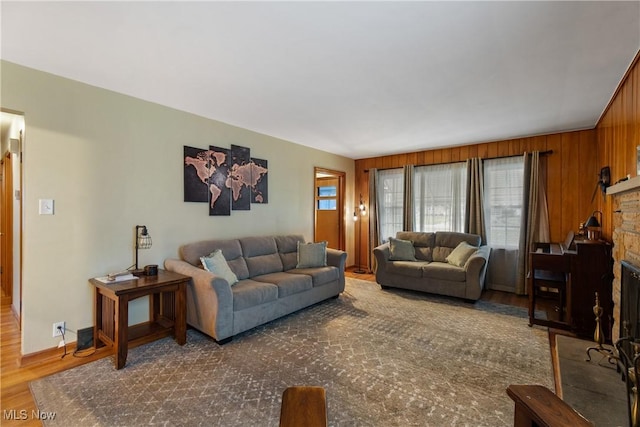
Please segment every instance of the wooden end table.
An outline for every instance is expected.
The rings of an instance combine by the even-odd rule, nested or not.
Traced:
[[[159,269],[157,276],[142,276],[134,280],[104,283],[94,278],[89,280],[95,287],[95,309],[94,344],[97,349],[106,345],[114,349],[116,370],[125,367],[129,345],[134,346],[149,342],[172,334],[179,345],[184,345],[186,341],[186,286],[191,277]],[[130,301],[145,296],[149,296],[149,321],[138,325],[128,326],[128,305]]]

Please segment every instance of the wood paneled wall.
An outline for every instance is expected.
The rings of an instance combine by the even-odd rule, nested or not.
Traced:
[[[552,150],[551,154],[544,156],[542,163],[546,171],[546,186],[550,220],[550,233],[552,241],[562,241],[569,230],[577,231],[579,224],[587,219],[589,215],[597,206],[598,200],[590,201],[597,179],[597,173],[600,167],[596,157],[596,135],[594,130],[579,131],[485,143],[372,158],[356,160],[356,191],[364,196],[368,196],[368,170],[372,168],[380,169],[401,167],[407,164],[425,165],[464,161],[469,158],[476,157],[487,159],[499,157],[521,155],[525,152]],[[366,257],[367,249],[363,245],[360,265],[366,265]],[[360,241],[367,243],[368,237],[364,231]]]
[[[637,160],[636,147],[640,145],[640,53],[639,51],[621,83],[616,93],[596,127],[598,158],[602,159],[601,164],[610,166],[612,184],[628,175],[632,177],[637,175]],[[603,212],[604,219],[603,234],[606,239],[610,241],[613,233],[613,207],[611,197],[609,196],[604,200],[600,199],[598,209]]]
[[[640,143],[640,53],[639,51],[607,108],[594,129],[484,143],[356,160],[355,165],[356,171],[355,200],[362,194],[368,204],[368,170],[372,168],[380,169],[401,167],[407,164],[425,165],[464,161],[468,158],[477,157],[485,159],[505,156],[520,155],[526,151],[540,151],[553,150],[552,154],[544,157],[543,165],[546,170],[546,187],[549,210],[550,234],[552,241],[562,241],[569,230],[577,231],[580,223],[585,221],[594,209],[603,212],[603,237],[611,242],[613,209],[610,197],[603,197],[599,190],[592,202],[592,197],[601,167],[610,165],[612,184],[627,175],[636,176],[636,148]],[[367,266],[368,235],[363,224],[359,265]]]

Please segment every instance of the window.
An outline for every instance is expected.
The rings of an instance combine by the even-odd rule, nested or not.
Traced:
[[[423,232],[450,231],[464,232],[464,222],[467,193],[467,173],[466,162],[418,167],[414,168],[414,230]]]
[[[378,192],[377,196],[378,204],[378,212],[380,224],[379,236],[382,242],[388,241],[389,237],[394,237],[398,231],[402,231],[403,227],[403,212],[404,204],[403,200],[404,182],[404,178],[403,169],[390,169],[378,171]]]
[[[318,186],[317,189],[317,210],[337,210],[337,186]]]
[[[484,160],[484,210],[488,246],[497,248],[517,249],[519,245],[520,231],[523,203],[524,162],[522,157],[511,157],[507,158]]]

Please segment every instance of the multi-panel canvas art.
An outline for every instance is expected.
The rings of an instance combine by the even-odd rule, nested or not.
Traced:
[[[235,145],[231,145],[231,149],[214,146],[210,146],[208,150],[192,147],[184,146],[183,154],[184,158],[184,202],[207,202],[209,206],[209,215],[230,215],[232,210],[249,210],[251,203],[268,203],[268,160],[251,158],[249,148]]]

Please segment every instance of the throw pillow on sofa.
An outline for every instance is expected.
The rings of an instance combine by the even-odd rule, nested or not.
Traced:
[[[390,246],[390,255],[389,259],[393,261],[416,261],[415,254],[415,249],[412,242],[408,240],[397,239],[392,237],[391,236],[389,240]]]
[[[229,284],[231,286],[232,286],[239,281],[235,273],[231,270],[226,261],[221,250],[218,249],[213,252],[207,257],[201,257],[200,259],[204,268],[209,271],[225,279]]]
[[[446,261],[450,264],[460,267],[464,267],[468,259],[476,252],[478,248],[469,244],[469,243],[463,241],[458,244],[458,246],[446,257]]]
[[[327,266],[326,249],[327,242],[310,243],[298,242],[297,247],[297,263],[296,268],[314,268]]]

